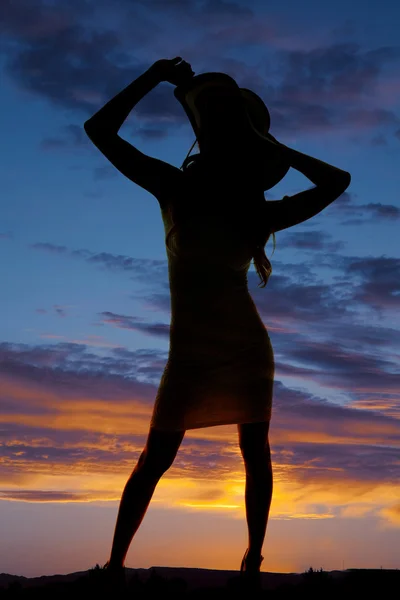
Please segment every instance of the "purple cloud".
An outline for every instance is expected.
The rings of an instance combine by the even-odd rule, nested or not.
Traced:
[[[101,181],[116,177],[117,175],[117,171],[114,166],[108,165],[103,165],[105,166],[96,167],[93,172],[94,176],[94,179]]]
[[[196,73],[210,70],[209,63],[212,57],[215,70],[227,70],[241,85],[252,88],[264,98],[271,110],[274,129],[284,133],[305,132],[371,130],[381,127],[398,128],[399,119],[390,105],[381,106],[388,97],[384,83],[386,76],[393,88],[393,78],[386,70],[399,62],[400,48],[385,46],[366,51],[354,43],[333,43],[320,40],[316,47],[302,45],[288,50],[288,33],[272,24],[266,27],[252,10],[235,2],[186,2],[184,11],[181,3],[142,2],[140,11],[127,2],[121,2],[112,15],[122,27],[102,31],[91,29],[85,18],[89,10],[106,10],[105,6],[68,1],[68,7],[53,6],[50,11],[46,4],[37,0],[29,5],[26,1],[11,5],[2,28],[10,42],[6,65],[7,73],[27,89],[46,98],[58,107],[70,109],[88,116],[150,66],[154,52],[150,47],[153,38],[165,33],[157,24],[154,11],[172,13],[179,23],[190,29],[193,40],[186,44],[183,36],[179,52],[192,62]],[[135,109],[136,120],[151,120],[153,126],[138,127],[138,136],[152,139],[162,137],[171,128],[188,125],[186,116],[174,98],[169,84],[160,84]],[[251,43],[264,45],[264,65],[257,70],[236,59],[224,58],[227,51]],[[53,137],[42,141],[43,148],[84,146],[83,138],[68,141]],[[132,53],[131,39],[139,44],[133,53],[148,48],[148,59],[144,60]],[[224,19],[222,24],[215,28],[216,15]],[[144,29],[147,37],[140,43]],[[129,36],[126,28],[127,21],[130,25]],[[77,135],[83,136],[81,127]]]
[[[0,500],[9,500],[31,502],[80,502],[89,501],[93,498],[91,493],[80,493],[56,491],[25,490],[16,490],[10,491],[8,490],[4,491],[0,490]]]
[[[146,323],[140,322],[142,319],[130,316],[120,315],[107,311],[100,313],[103,318],[103,322],[115,325],[117,327],[134,330],[142,333],[165,338],[169,338],[170,328],[169,324],[157,323]]]
[[[86,249],[71,250],[66,247],[49,243],[37,243],[30,245],[31,248],[57,254],[66,254],[73,258],[80,258],[91,264],[96,264],[108,270],[115,271],[124,271],[134,273],[135,276],[143,281],[149,281],[149,274],[151,273],[153,279],[157,281],[160,277],[165,279],[165,285],[168,285],[167,276],[167,264],[166,260],[147,259],[138,259],[123,255],[116,255],[105,252],[96,253]]]
[[[63,127],[63,132],[60,137],[54,137],[44,138],[40,143],[40,147],[45,150],[65,149],[80,150],[88,150],[94,153],[94,148],[84,130],[82,125],[69,124]]]
[[[37,243],[30,246],[35,249],[37,249],[44,250],[52,253],[61,254],[67,253],[68,251],[67,247],[58,245],[56,245],[49,243]]]
[[[58,316],[64,318],[67,314],[66,310],[62,307],[58,305],[54,305],[54,308]]]
[[[98,355],[77,344],[62,344],[35,346],[1,343],[0,349],[0,401],[2,414],[15,416],[15,422],[8,418],[2,425],[0,450],[3,480],[25,473],[63,473],[68,466],[78,465],[81,471],[97,469],[105,473],[120,469],[121,473],[140,455],[147,433],[113,433],[97,430],[95,423],[92,429],[53,427],[54,415],[60,415],[62,407],[73,400],[83,402],[96,401],[95,408],[99,415],[111,401],[115,408],[113,413],[107,412],[111,426],[123,406],[132,413],[132,402],[139,399],[149,413],[156,393],[156,384],[139,383],[140,368],[154,365],[159,377],[167,356],[153,350],[131,351],[125,348],[111,349],[107,356]],[[346,482],[371,488],[384,484],[396,484],[399,476],[398,449],[400,434],[398,414],[387,412],[383,401],[377,406],[357,404],[342,405],[287,387],[279,380],[285,364],[288,375],[298,376],[298,369],[290,364],[297,356],[285,356],[284,360],[277,362],[277,376],[275,381],[271,443],[275,471],[284,482],[289,475],[298,484],[335,485]],[[203,438],[186,438],[169,477],[203,477],[205,472],[218,481],[237,470],[240,459],[235,435],[231,441],[208,439],[206,430]],[[38,490],[24,490],[19,487],[19,499],[43,501],[68,499],[64,492],[42,492]],[[342,376],[345,371],[346,357],[339,357],[331,366],[325,365],[325,370],[340,371],[343,392],[349,384]],[[310,375],[314,380],[316,368],[324,369],[323,359],[318,366],[316,361],[321,348],[316,347],[314,355],[314,372]],[[357,386],[357,361],[346,368],[354,371],[353,386]],[[86,493],[71,493],[70,501],[81,501]],[[40,427],[23,419],[40,415]],[[2,498],[17,498],[9,489],[0,493]],[[385,377],[385,389],[389,387]]]

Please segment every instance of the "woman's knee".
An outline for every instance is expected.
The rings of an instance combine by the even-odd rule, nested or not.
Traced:
[[[172,465],[174,461],[185,432],[160,432],[157,430],[152,430],[149,435],[146,445],[139,458],[138,467],[142,472],[155,477],[161,477]]]
[[[270,448],[268,440],[262,445],[246,446],[241,448],[241,451],[243,458],[246,470],[252,472],[265,471],[266,468],[270,470],[271,461],[271,457]]]
[[[151,477],[160,477],[172,466],[174,458],[172,456],[160,453],[161,454],[150,452],[145,448],[139,458],[137,469],[143,474],[145,474]]]
[[[247,471],[264,471],[266,467],[269,467],[271,460],[269,441],[268,437],[269,423],[255,423],[253,424],[247,424],[239,425],[239,444],[245,465]]]

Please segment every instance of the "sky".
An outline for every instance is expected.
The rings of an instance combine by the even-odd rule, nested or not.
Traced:
[[[121,492],[146,442],[152,408],[169,348],[170,301],[163,225],[157,198],[122,176],[88,140],[82,123],[160,58],[183,57],[196,73],[223,71],[261,96],[271,112],[271,133],[285,144],[350,172],[353,180],[345,193],[311,220],[277,233],[275,253],[271,237],[265,249],[274,271],[263,289],[252,265],[248,287],[270,336],[275,356],[274,398],[270,435],[275,489],[263,551],[265,571],[300,572],[309,568],[400,568],[399,420],[400,324],[400,199],[400,50],[397,27],[400,10],[392,0],[357,2],[184,0],[3,0],[0,24],[0,95],[2,142],[0,220],[0,312],[0,522],[1,526],[0,571],[28,577],[85,570],[108,559]],[[247,542],[244,502],[244,471],[235,424],[187,431],[173,466],[158,483],[151,505],[127,555],[126,567],[174,566],[238,570]],[[161,83],[138,103],[119,134],[147,154],[180,167],[195,137],[170,83]],[[311,187],[305,177],[293,170],[265,196],[273,201]]]

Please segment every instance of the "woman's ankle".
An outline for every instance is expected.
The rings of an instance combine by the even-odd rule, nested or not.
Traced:
[[[249,549],[247,553],[245,562],[247,567],[251,568],[252,570],[257,569],[258,571],[260,567],[262,562],[263,558],[260,551],[256,550]]]

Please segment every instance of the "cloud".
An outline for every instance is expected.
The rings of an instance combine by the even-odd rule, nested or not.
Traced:
[[[340,255],[337,251],[339,244],[318,232],[286,234],[285,246],[301,247],[306,251],[314,252],[314,269],[304,264],[291,265],[272,258],[273,272],[266,291],[257,288],[258,277],[254,271],[248,272],[248,281],[259,312],[272,336],[279,335],[288,359],[306,361],[311,367],[312,377],[329,386],[337,387],[339,377],[345,380],[351,388],[358,379],[360,389],[374,389],[378,381],[372,374],[380,371],[385,378],[386,385],[395,391],[396,385],[392,373],[396,368],[395,363],[389,359],[383,360],[379,354],[372,358],[364,349],[371,347],[383,349],[397,342],[398,332],[393,328],[371,322],[359,321],[354,315],[367,311],[372,315],[380,315],[385,311],[398,311],[399,304],[400,260],[388,257],[363,257]],[[63,246],[39,243],[32,247],[58,254],[64,254],[118,272],[127,272],[148,287],[149,280],[153,287],[149,292],[137,292],[131,296],[136,300],[140,300],[148,310],[158,310],[170,315],[171,306],[168,285],[167,261],[147,260],[101,252],[95,253],[88,250],[71,250]],[[167,336],[168,326],[164,323],[145,323],[131,316],[106,311],[102,314],[120,327],[130,328],[154,335]],[[378,218],[387,218],[391,213],[389,206],[370,204],[367,209]],[[322,322],[326,341],[313,342],[310,347],[306,341],[313,330],[320,332]],[[320,281],[315,273],[319,268],[334,272],[334,278],[328,283]],[[339,210],[346,213],[346,219],[362,210],[358,207],[351,208],[345,197]],[[309,371],[298,368],[297,375],[302,376]],[[285,342],[285,332],[291,334],[290,342]],[[321,365],[321,372],[315,372],[313,365]],[[397,217],[399,212],[396,208],[391,214]],[[336,375],[332,369],[333,365],[339,370]],[[354,347],[354,339],[358,340],[358,348]],[[306,328],[302,331],[301,323],[306,323]],[[279,236],[276,249],[280,247]],[[161,288],[155,292],[154,286]]]
[[[41,334],[38,336],[42,339],[56,339],[67,343],[83,345],[87,347],[112,348],[119,348],[118,344],[111,343],[101,336],[95,335],[88,335],[81,339],[70,339],[66,337],[68,336],[49,334]]]
[[[376,258],[342,255],[342,243],[319,231],[285,232],[284,244],[314,253],[315,265],[282,263],[276,253],[272,260],[274,272],[267,289],[259,292],[255,272],[249,274],[250,286],[277,351],[271,442],[277,493],[272,516],[283,518],[330,518],[354,501],[353,513],[381,510],[382,518],[396,520],[398,512],[395,496],[398,477],[399,422],[397,369],[398,330],[383,318],[385,311],[398,311],[399,260],[385,256]],[[145,443],[154,396],[166,359],[166,352],[112,347],[99,337],[69,341],[53,336],[54,342],[35,346],[2,343],[0,347],[1,482],[3,500],[78,502],[119,499],[119,492]],[[255,25],[250,9],[226,2],[142,2],[143,14],[150,4],[177,18],[210,26],[209,46],[205,48],[204,70],[209,70],[208,57],[218,49],[241,48],[252,41],[264,43],[265,54],[257,68],[222,55],[217,63],[251,87],[253,81],[276,115],[273,124],[289,131],[352,129],[371,130],[381,127],[397,129],[391,94],[381,106],[384,89],[396,90],[396,79],[387,77],[385,69],[397,60],[396,50],[383,47],[367,53],[355,44],[308,47],[317,40],[296,39],[278,35],[274,23]],[[147,61],[125,50],[123,30],[93,32],[83,21],[84,10],[95,7],[94,2],[64,3],[64,12],[55,5],[46,13],[43,2],[6,2],[10,10],[4,26],[14,46],[7,60],[9,74],[21,85],[61,108],[75,111],[77,124],[148,66]],[[191,507],[243,506],[243,470],[235,427],[189,431],[157,499]],[[106,270],[123,273],[154,286],[141,297],[150,308],[170,312],[166,260],[149,260],[40,242],[31,248],[83,261]],[[172,97],[170,85],[159,86],[135,109],[138,120],[155,119],[155,126],[140,125],[141,135],[155,138],[186,119]],[[353,195],[346,192],[328,209],[344,223],[372,220],[376,223],[399,218],[399,207],[382,203],[356,204]],[[167,339],[170,326],[157,319],[153,324],[137,317],[108,310],[98,313],[103,323]],[[57,136],[43,140],[42,147],[84,149],[90,145],[80,125],[70,124]],[[153,41],[156,28],[141,31],[145,53],[147,39]],[[330,284],[321,281],[317,268],[328,270]],[[64,305],[52,306],[61,317],[67,315]],[[115,19],[121,18],[122,1],[115,9]],[[189,32],[197,44],[201,31]],[[196,483],[206,481],[200,492]],[[227,20],[215,19],[216,12]]]
[[[385,137],[381,134],[378,134],[371,139],[371,144],[375,146],[385,146],[387,145],[387,141]]]
[[[395,221],[400,219],[400,211],[399,207],[390,204],[374,203],[370,203],[360,206],[365,212],[368,216],[376,222],[376,218],[386,219],[391,222]]]
[[[274,67],[266,74],[278,81],[277,85],[268,87],[268,94],[273,126],[284,131],[320,132],[325,130],[342,131],[372,130],[381,127],[394,127],[399,124],[399,119],[393,109],[394,103],[391,108],[381,108],[385,96],[382,92],[380,83],[386,64],[393,61],[397,63],[400,55],[398,48],[379,48],[374,51],[364,51],[356,44],[336,44],[305,51],[298,50],[280,53],[280,70],[277,74]]]
[[[127,67],[121,67],[109,61],[106,56],[119,48],[118,36],[116,32],[108,31],[88,33],[82,25],[70,24],[60,31],[50,32],[38,42],[26,40],[23,48],[13,53],[6,63],[6,69],[9,75],[23,84],[25,88],[34,93],[43,96],[58,107],[78,110],[88,114],[93,108],[93,92],[98,90],[98,83],[102,80],[101,95],[95,97],[96,102],[111,90],[117,89],[119,82],[134,78],[136,72]]]
[[[97,265],[109,271],[132,273],[135,278],[148,283],[151,274],[151,281],[165,280],[163,285],[168,286],[168,280],[167,261],[154,259],[138,259],[124,255],[117,255],[106,252],[97,253],[86,249],[71,250],[65,246],[41,242],[30,245],[31,248],[48,252],[53,254],[66,255],[72,258],[82,259],[90,264]]]
[[[337,285],[342,287],[348,276],[358,276],[359,284],[351,289],[347,304],[359,302],[375,311],[379,311],[384,308],[395,309],[398,305],[398,298],[400,270],[400,260],[391,257],[363,258],[341,256],[336,253],[343,245],[339,242],[331,242],[331,236],[317,231],[309,233],[287,231],[286,235],[285,246],[301,247],[303,250],[318,251],[315,265],[342,271],[342,276]],[[96,253],[86,249],[71,250],[64,246],[47,243],[35,243],[30,246],[35,249],[82,259],[89,263],[97,264],[108,270],[132,272],[134,276],[144,282],[149,282],[149,273],[152,273],[151,282],[161,282],[167,294],[168,283],[167,260],[137,259],[123,255],[116,255],[105,252]],[[319,319],[325,310],[318,295],[322,293],[328,298],[334,290],[325,284],[313,287],[296,282],[292,285],[283,279],[277,279],[276,273],[279,267],[279,261],[272,261],[276,266],[275,272],[268,284],[271,289],[276,289],[280,305],[290,311],[290,306],[300,306],[301,300],[300,290],[309,308],[309,313]],[[400,212],[397,206],[372,203],[352,207],[348,200],[348,195],[343,194],[343,201],[337,209],[337,214],[344,216],[346,221],[351,217],[360,217],[364,214],[370,214],[375,223],[377,218],[388,219],[399,218]],[[248,279],[251,288],[256,288],[256,276],[254,272],[249,272]],[[153,295],[155,301],[167,307],[169,303],[163,294],[157,301],[157,294]],[[284,292],[287,303],[282,303],[281,298],[282,294],[281,285],[285,288]],[[332,307],[336,302],[332,294],[330,301]],[[298,265],[292,273],[299,273]],[[276,246],[279,247],[279,235]],[[272,297],[268,303],[274,302]],[[254,291],[259,297],[259,291]],[[287,266],[284,272],[288,272]],[[292,297],[292,291],[296,298]]]
[[[384,310],[397,311],[399,306],[399,293],[400,259],[383,256],[379,257],[368,257],[346,256],[328,252],[324,255],[322,249],[312,257],[314,262],[312,273],[306,265],[288,265],[272,258],[273,273],[268,283],[268,292],[256,288],[257,275],[252,271],[248,276],[250,289],[254,290],[258,308],[271,326],[277,322],[287,320],[288,326],[292,319],[299,321],[306,318],[310,328],[314,322],[321,323],[325,321],[329,329],[333,314],[340,316],[334,323],[336,334],[332,331],[332,339],[346,339],[349,331],[353,331],[353,338],[362,342],[367,332],[381,345],[385,343],[382,335],[388,335],[387,342],[394,339],[395,332],[382,326],[370,327],[366,324],[357,324],[357,319],[353,319],[354,311],[369,310],[371,314],[380,315]],[[321,282],[316,276],[314,271],[320,268],[338,272],[331,283]],[[346,290],[346,300],[341,299],[341,295]],[[281,245],[277,237],[277,251]],[[316,244],[320,241],[317,235]],[[341,321],[344,327],[341,331]]]
[[[151,335],[169,339],[170,327],[168,324],[158,323],[143,323],[141,319],[137,317],[121,315],[116,314],[109,311],[106,311],[99,314],[103,317],[101,322],[112,324],[119,328],[128,329]]]
[[[154,350],[133,351],[119,346],[97,355],[90,346],[67,343],[36,346],[1,343],[0,348],[0,411],[1,431],[0,458],[2,465],[0,480],[0,500],[38,502],[86,502],[119,500],[120,491],[145,444],[156,387],[167,355]],[[303,391],[292,390],[280,381],[281,364],[278,360],[278,376],[275,382],[273,418],[270,436],[274,469],[275,491],[272,519],[314,519],[350,516],[348,511],[378,516],[390,527],[397,524],[396,491],[399,474],[398,449],[400,438],[399,419],[384,405],[339,405]],[[173,466],[164,477],[157,498],[163,505],[198,511],[231,510],[233,517],[242,518],[244,471],[235,427],[199,429],[187,432]],[[152,369],[153,383],[145,384],[138,379],[148,369]]]
[[[275,460],[281,469],[285,465],[284,473],[288,480],[295,469],[297,483],[315,483],[332,485],[339,480],[343,485],[346,480],[363,482],[368,487],[380,485],[383,481],[395,485],[399,474],[396,458],[398,447],[375,446],[370,444],[344,443],[319,443],[306,442],[291,444],[291,451],[289,456],[287,452],[283,456],[279,453],[285,450],[285,446],[279,444],[274,446]]]
[[[82,400],[83,408],[87,410],[91,401],[96,401],[101,411],[101,402],[113,398],[117,419],[118,407],[130,402],[136,395],[145,406],[155,391],[154,385],[141,383],[138,379],[145,368],[152,367],[154,376],[159,380],[165,364],[166,354],[154,351],[130,351],[124,348],[111,348],[106,356],[95,354],[92,349],[81,344],[62,343],[32,347],[27,345],[1,343],[0,348],[0,374],[4,383],[3,410],[9,413],[16,410],[15,402],[20,404],[19,413],[24,415],[23,402],[27,408],[43,411],[45,415],[60,410],[69,403],[85,396],[87,400]],[[284,451],[284,446],[279,450],[281,443],[291,438],[297,449],[289,460],[304,463],[307,451],[312,454],[318,448],[319,455],[325,465],[330,456],[335,461],[346,460],[347,445],[360,446],[361,457],[369,458],[363,448],[372,444],[383,445],[376,453],[376,460],[380,460],[379,453],[385,456],[384,460],[389,468],[390,445],[400,443],[400,430],[397,415],[387,411],[384,403],[372,405],[359,403],[339,405],[317,397],[310,398],[309,393],[292,390],[280,382],[281,365],[277,360],[277,375],[275,383],[275,397],[273,410],[275,446],[277,452]],[[294,376],[298,370],[293,366],[290,370]],[[212,461],[209,449],[205,454]],[[316,348],[315,361],[320,348]]]
[[[162,0],[138,0],[137,3],[141,5],[149,11],[161,13],[172,14],[174,18],[180,22],[195,25],[196,23],[205,26],[214,22],[220,23],[219,19],[223,19],[223,23],[232,23],[245,20],[254,16],[254,12],[247,6],[246,7],[236,2],[221,0],[207,0],[200,2],[197,0],[172,0],[167,3]]]
[[[64,318],[67,314],[67,312],[64,307],[63,307],[59,305],[54,305],[54,307],[53,307],[55,311],[58,316]]]
[[[79,493],[56,491],[23,490],[3,491],[0,490],[0,499],[5,500],[21,502],[21,501],[28,502],[55,502],[60,503],[83,502],[89,502],[93,501],[93,495],[90,493]]]
[[[337,43],[307,50],[282,51],[281,56],[281,82],[279,87],[281,98],[307,103],[312,99],[317,102],[332,104],[345,102],[351,104],[359,100],[366,95],[373,93],[384,67],[392,62],[396,64],[400,57],[400,49],[396,47],[382,47],[372,50],[363,50],[359,44],[353,43]]]
[[[358,400],[352,400],[352,408],[360,408],[366,410],[370,410],[396,418],[400,419],[400,406],[398,400],[395,398],[365,398]]]
[[[311,251],[320,251],[323,249],[329,252],[338,252],[344,249],[345,245],[344,243],[338,240],[333,240],[331,235],[322,231],[314,230],[315,231],[295,232],[287,232],[285,244],[285,247],[288,247]]]
[[[24,25],[25,19],[15,10],[12,17],[5,19],[4,30],[10,41],[5,63],[6,72],[25,89],[46,99],[58,108],[72,110],[81,115],[82,122],[104,103],[149,67],[151,62],[133,57],[131,51],[133,38],[138,44],[143,33],[140,29],[143,19],[135,12],[129,22],[129,43],[125,40],[129,52],[125,51],[123,46],[124,32],[120,29],[99,30],[91,27],[85,22],[86,9],[105,9],[92,3],[70,3],[70,7],[53,7],[53,18],[60,20],[60,26],[52,28],[39,22],[43,13],[47,12],[47,4],[36,0],[36,11],[32,11],[32,25],[28,30]],[[150,103],[140,103],[135,111],[135,116],[145,118],[149,109],[153,121],[157,118],[162,121],[173,119],[177,123],[186,119],[171,92],[169,84],[162,84],[154,92],[156,99],[149,97]],[[79,126],[70,124],[70,131],[65,127],[66,137],[44,139],[41,144],[44,149],[90,147]],[[113,21],[124,16],[120,8],[113,11]],[[150,37],[150,31],[147,26],[145,38],[148,43]],[[74,130],[79,132],[79,140],[73,140]],[[24,1],[20,6],[21,10],[27,9]],[[144,19],[144,26],[150,22]],[[146,127],[142,135],[146,136]],[[157,32],[157,25],[152,27]]]
[[[217,70],[224,70],[237,79],[239,85],[251,88],[265,98],[271,111],[273,128],[283,133],[314,132],[349,133],[356,130],[397,129],[400,122],[394,110],[399,82],[389,69],[399,63],[400,51],[397,47],[383,46],[366,50],[354,42],[338,43],[323,31],[311,38],[304,32],[291,32],[289,23],[278,23],[270,18],[267,24],[255,11],[238,3],[221,1],[162,3],[158,1],[137,3],[134,7],[129,2],[122,2],[113,8],[112,28],[100,30],[92,28],[87,20],[88,10],[96,11],[106,22],[110,7],[104,3],[81,3],[69,1],[67,5],[48,8],[47,3],[36,0],[30,4],[23,0],[11,6],[2,28],[10,42],[5,65],[8,74],[24,88],[45,98],[59,108],[73,110],[83,120],[147,69],[161,46],[165,50],[172,45],[167,39],[175,36],[178,26],[181,30],[180,49],[170,49],[175,55],[179,52],[192,62],[196,73],[209,70],[210,60]],[[147,139],[161,139],[172,128],[188,125],[186,116],[171,92],[171,85],[163,83],[155,88],[135,108],[133,115],[138,125],[137,136]],[[232,49],[242,49],[250,44],[258,44],[263,54],[258,67],[253,67],[240,60],[226,57]],[[46,138],[41,142],[44,149],[89,147],[84,139],[74,140],[66,129],[66,136]],[[165,16],[163,28],[157,22],[156,14]],[[132,49],[131,39],[136,40],[136,47]]]
[[[97,355],[92,348],[89,339],[87,347],[81,340],[77,343],[69,342],[63,342],[55,344],[45,344],[34,347],[16,344],[0,343],[0,372],[5,376],[20,378],[23,380],[36,381],[40,387],[42,379],[49,377],[49,387],[54,386],[55,393],[63,393],[64,385],[63,373],[73,396],[75,385],[79,387],[80,381],[94,384],[94,391],[98,385],[103,385],[105,393],[108,386],[107,381],[111,384],[117,375],[126,378],[124,386],[128,390],[131,381],[133,393],[135,378],[141,376],[142,370],[156,363],[158,380],[162,371],[162,364],[161,357],[165,357],[165,351],[128,351],[124,349],[112,347],[108,356]],[[138,389],[143,391],[147,388],[138,382]]]
[[[226,18],[241,19],[255,16],[254,12],[248,7],[235,2],[220,0],[206,0],[201,7],[201,12],[215,18],[222,17],[220,18],[228,17]]]
[[[106,165],[104,166],[96,167],[93,172],[94,174],[94,179],[99,180],[104,180],[116,177],[117,175],[117,171],[114,166]]]
[[[64,254],[68,252],[68,251],[67,247],[53,244],[49,243],[36,243],[31,246],[32,248],[37,249],[44,250],[53,253],[60,254]]]
[[[381,311],[385,308],[394,310],[398,309],[400,305],[399,294],[399,284],[397,279],[400,269],[400,259],[387,257],[384,256],[375,258],[367,257],[352,261],[348,266],[347,273],[356,277],[360,280],[360,284],[357,286],[353,295],[353,300],[360,302],[373,308],[377,311]]]
[[[399,207],[393,204],[371,203],[367,203],[361,204],[356,202],[356,197],[351,193],[347,191],[340,196],[328,207],[331,214],[341,220],[340,226],[351,226],[355,224],[370,223],[376,224],[379,218],[383,224],[386,221],[393,222],[393,220],[400,219],[400,211]],[[310,226],[315,225],[316,222],[315,217],[310,224]],[[286,232],[290,235],[290,231]]]
[[[48,3],[41,0],[3,0],[3,15],[0,26],[3,35],[20,38],[29,41],[39,40],[47,35],[55,35],[66,29],[71,23],[73,18],[68,9],[80,6],[78,2],[71,0],[66,0],[63,7],[57,6],[52,6]],[[85,3],[81,3],[81,16]]]
[[[395,526],[400,527],[400,504],[398,503],[391,506],[382,509],[381,512],[382,516],[389,520],[390,523]]]
[[[253,271],[248,273],[249,287],[272,340],[285,355],[285,360],[277,362],[277,377],[296,377],[327,388],[332,393],[340,390],[353,402],[370,400],[370,409],[382,397],[381,382],[385,380],[385,392],[396,398],[398,394],[395,374],[398,369],[391,347],[398,344],[398,331],[392,327],[386,327],[381,320],[375,324],[373,316],[368,321],[354,316],[361,313],[380,316],[386,311],[398,311],[399,301],[400,261],[396,258],[339,256],[333,245],[328,251],[329,241],[317,234],[308,237],[304,234],[295,235],[292,243],[310,249],[317,249],[315,266],[312,271],[307,265],[291,265],[273,261],[273,271],[267,291],[256,289],[257,277]],[[158,321],[150,323],[129,315],[106,311],[100,314],[101,322],[167,339],[169,332],[169,324]],[[133,296],[144,304],[146,308],[170,314],[170,299],[165,275],[165,284],[159,292],[138,293]],[[100,254],[96,255],[96,261],[112,269],[132,271],[137,263],[132,258]],[[329,283],[321,282],[313,272],[319,268],[336,272]],[[139,266],[138,271],[141,282],[148,280],[150,269]],[[79,257],[93,258],[92,252],[78,252]],[[153,277],[152,284],[159,284],[158,278]],[[368,352],[368,348],[375,348],[375,353]],[[374,207],[375,212],[382,207]],[[46,250],[54,251],[52,246]]]
[[[86,134],[83,127],[75,124],[68,124],[62,128],[62,133],[60,137],[51,137],[42,139],[40,143],[40,147],[45,150],[49,150],[51,151],[59,149],[75,150],[86,150],[93,151],[94,148]]]
[[[165,139],[168,135],[167,131],[160,128],[141,127],[136,131],[136,135],[140,138],[147,140],[160,140]]]

